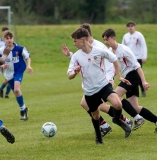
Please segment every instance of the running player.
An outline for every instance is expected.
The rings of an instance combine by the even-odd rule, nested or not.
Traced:
[[[113,64],[108,61],[108,59],[104,59],[104,70],[106,74],[106,76],[110,83],[114,85],[113,77],[115,76],[115,72]],[[92,46],[96,46],[107,49],[107,48],[103,43],[99,41],[94,39],[92,36],[91,27],[90,29],[90,24],[86,23],[85,23],[80,26],[82,28],[88,29],[86,30],[89,32],[89,36],[88,38],[89,42]],[[144,122],[144,120],[131,106],[129,107],[133,109],[130,109],[129,111],[129,115],[130,113],[132,117],[135,117],[134,127],[133,128],[136,129],[140,127]],[[106,123],[104,119],[100,116],[100,125],[102,136],[104,136],[112,130],[112,129],[108,123]],[[108,105],[104,101],[100,107],[100,110],[108,114],[112,117],[114,116],[113,111],[113,107]],[[73,53],[69,51],[69,50],[66,45],[62,45],[62,51],[64,54],[66,56],[70,58],[72,57]],[[84,95],[81,101],[81,105],[89,114],[91,117],[91,113],[85,100]],[[127,118],[124,116],[122,116],[121,119],[125,122],[132,128],[132,122],[133,123],[131,119]],[[127,109],[130,104],[124,99],[125,100],[122,100],[124,110],[128,111],[127,110]]]
[[[117,95],[113,90],[111,85],[107,79],[106,79],[103,68],[101,65],[103,63],[103,59],[105,58],[109,59],[110,62],[114,64],[116,74],[119,80],[124,82],[130,85],[129,81],[128,81],[120,76],[117,58],[108,49],[104,49],[97,47],[93,46],[89,43],[88,38],[89,34],[87,30],[83,28],[78,29],[72,33],[71,37],[72,37],[74,41],[74,45],[78,48],[78,51],[73,55],[69,65],[68,72],[68,78],[71,79],[75,78],[78,73],[80,72],[82,76],[82,86],[84,91],[85,99],[91,112],[92,116],[92,122],[95,129],[96,137],[96,144],[102,144],[103,142],[101,135],[101,132],[99,126],[100,111],[99,106],[102,102],[101,100],[105,101],[109,101],[114,107],[114,115],[113,122],[121,127],[125,132],[125,137],[128,137],[131,133],[131,128],[125,123],[121,120],[122,106],[121,102]]]
[[[133,85],[126,85],[126,84],[122,82],[116,87],[115,91],[121,99],[123,95],[126,94],[127,99],[131,104],[134,108],[142,117],[151,122],[154,122],[157,127],[157,116],[147,109],[141,106],[140,107],[138,103],[139,91],[138,86],[141,79],[143,86],[146,91],[150,86],[146,81],[144,74],[141,67],[136,58],[134,54],[130,48],[122,44],[117,43],[116,40],[116,34],[114,30],[112,29],[108,29],[103,32],[102,37],[106,45],[109,46],[111,51],[117,56],[121,71],[122,75]]]

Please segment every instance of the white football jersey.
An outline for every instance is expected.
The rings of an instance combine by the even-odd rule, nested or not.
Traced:
[[[1,37],[0,40],[0,47],[4,46],[5,44],[5,43],[2,39]]]
[[[113,78],[115,74],[115,69],[113,63],[110,63],[108,59],[104,58],[104,71],[106,76],[108,80],[113,80]],[[91,45],[94,46],[100,47],[101,48],[108,49],[103,43],[99,41],[94,39],[94,40]]]
[[[120,69],[123,76],[123,77],[127,77],[125,76],[131,71],[138,69],[140,66],[140,65],[137,60],[134,54],[129,47],[126,46],[122,44],[118,44],[118,46],[116,50],[115,55],[117,56]],[[112,48],[108,48],[111,50],[112,52]]]
[[[79,65],[81,66],[81,70],[80,73],[82,77],[82,81],[83,85],[82,85],[84,92],[85,95],[92,95],[96,93],[102,89],[103,87],[109,83],[108,80],[105,75],[103,67],[104,58],[108,58],[111,63],[116,62],[117,58],[109,49],[103,49],[99,47],[93,46],[92,51],[88,54],[84,53],[80,48],[75,54],[74,53],[71,59],[67,73],[74,72],[74,68]]]
[[[104,63],[103,61],[104,66],[101,67],[104,67],[104,71],[105,75],[108,80],[113,80],[113,78],[115,74],[115,69],[113,63],[110,63],[108,59],[104,58]],[[94,39],[92,43],[91,44],[92,46],[96,46],[101,48],[108,49],[103,43],[95,39]],[[69,58],[71,58],[73,54],[71,51],[70,54]]]
[[[123,36],[122,43],[123,44],[127,46],[131,49],[134,54],[137,60],[138,59],[147,59],[147,47],[144,36],[139,32],[137,31],[136,30],[133,34],[127,33]]]

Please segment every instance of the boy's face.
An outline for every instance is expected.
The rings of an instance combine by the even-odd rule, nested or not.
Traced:
[[[74,47],[75,45],[78,49],[82,49],[84,45],[85,39],[86,38],[82,38],[78,39],[73,39],[74,43]]]
[[[114,43],[115,38],[113,37],[108,37],[104,36],[103,41],[104,39],[104,43],[109,47],[113,47],[112,46]]]
[[[11,46],[13,44],[14,40],[14,38],[12,37],[6,36],[8,37],[4,37],[4,42],[5,42],[7,46]]]
[[[133,33],[135,30],[135,25],[134,24],[130,24],[127,28],[130,33]]]

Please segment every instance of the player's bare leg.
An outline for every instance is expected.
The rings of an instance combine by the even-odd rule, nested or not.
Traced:
[[[110,125],[105,121],[101,115],[100,116],[100,121],[99,119],[101,134],[103,138],[105,136],[112,131],[112,129]],[[81,105],[88,113],[91,117],[92,117],[91,113],[87,104],[84,96],[83,96],[81,101]]]

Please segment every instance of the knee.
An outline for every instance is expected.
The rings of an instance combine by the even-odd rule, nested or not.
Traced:
[[[15,96],[16,95],[20,93],[21,92],[17,89],[14,89]]]
[[[135,108],[136,111],[139,115],[142,109],[142,106],[139,106]]]
[[[99,120],[100,116],[98,115],[92,115],[93,119],[95,120]]]
[[[104,102],[99,106],[100,111],[107,113],[108,113],[108,112],[110,108],[110,106]]]
[[[80,104],[87,112],[89,109],[89,108],[85,100],[82,100]]]
[[[98,120],[99,120],[100,116],[100,113],[98,112],[91,112],[93,119]]]
[[[81,100],[80,104],[84,109],[84,102],[82,101]]]
[[[118,110],[122,109],[122,104],[119,100],[119,102],[115,103],[113,107]]]

